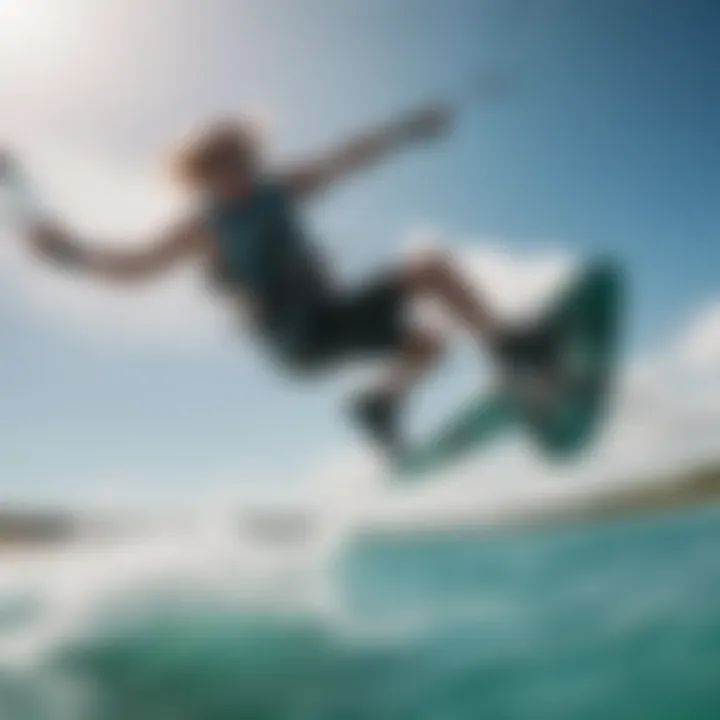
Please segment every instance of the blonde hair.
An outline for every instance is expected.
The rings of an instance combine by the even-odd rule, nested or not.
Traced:
[[[258,123],[246,118],[227,118],[214,121],[200,128],[188,136],[170,153],[170,169],[172,177],[181,184],[194,185],[207,179],[218,164],[230,161],[252,168],[257,162],[262,145],[262,133]]]

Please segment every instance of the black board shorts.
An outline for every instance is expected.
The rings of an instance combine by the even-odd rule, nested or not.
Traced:
[[[397,273],[374,278],[354,288],[326,291],[309,301],[298,303],[298,307],[290,309],[290,319],[285,315],[284,322],[267,325],[262,334],[273,352],[284,364],[296,370],[314,370],[345,361],[377,358],[394,354],[404,343],[408,331],[407,292],[405,284]]]

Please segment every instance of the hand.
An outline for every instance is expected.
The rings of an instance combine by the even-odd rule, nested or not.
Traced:
[[[410,135],[415,139],[421,140],[432,139],[439,137],[449,130],[454,118],[452,110],[449,106],[442,104],[436,104],[421,109],[410,115],[407,121],[406,127]]]
[[[31,233],[31,240],[35,249],[46,258],[62,264],[73,265],[78,265],[83,258],[83,250],[75,244],[60,227],[52,223],[44,222],[36,224]]]

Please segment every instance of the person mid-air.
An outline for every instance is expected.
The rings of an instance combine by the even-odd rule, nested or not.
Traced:
[[[266,170],[262,146],[252,125],[239,121],[216,121],[178,149],[173,158],[174,175],[196,196],[198,210],[165,231],[142,249],[107,249],[91,245],[55,222],[37,221],[31,228],[30,243],[42,256],[102,280],[122,282],[150,281],[183,262],[201,260],[223,291],[249,308],[255,335],[284,366],[295,371],[322,370],[343,360],[382,356],[393,361],[389,374],[377,385],[358,396],[353,404],[354,416],[376,441],[390,452],[402,447],[399,414],[408,391],[441,354],[441,341],[432,334],[413,325],[407,309],[410,302],[421,297],[437,300],[501,361],[536,354],[544,343],[536,331],[507,331],[500,326],[478,294],[465,283],[449,255],[436,252],[407,262],[356,287],[341,287],[311,243],[298,217],[297,206],[320,194],[336,182],[371,165],[408,146],[442,136],[449,130],[453,119],[450,109],[438,104],[421,109],[357,137],[319,157],[279,172]]]

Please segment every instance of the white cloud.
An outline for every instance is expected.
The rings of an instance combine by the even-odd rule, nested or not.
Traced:
[[[696,370],[720,369],[720,300],[716,300],[708,305],[690,324],[688,328],[681,338],[676,351],[677,358],[682,363]]]
[[[486,296],[492,306],[503,319],[514,320],[541,312],[544,305],[553,295],[555,291],[569,280],[577,264],[568,253],[521,253],[504,250],[499,246],[488,245],[479,249],[465,250],[461,249],[460,253],[464,268]]]
[[[720,432],[720,302],[715,300],[700,308],[668,346],[660,349],[653,355],[635,361],[629,371],[622,398],[625,405],[624,416],[630,418],[650,436],[650,442],[659,461],[670,463],[682,463],[718,454],[718,439]]]

